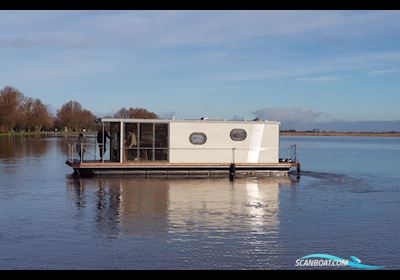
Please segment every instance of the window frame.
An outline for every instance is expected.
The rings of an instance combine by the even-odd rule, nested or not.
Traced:
[[[245,129],[239,128],[234,128],[236,129],[232,129],[230,133],[230,139],[233,141],[242,141],[246,140],[247,136],[247,133]],[[244,138],[242,139],[237,138],[233,137],[232,138],[232,134],[237,130],[238,130],[242,132],[244,132]]]
[[[205,133],[201,132],[194,132],[190,134],[189,137],[189,142],[194,145],[204,145],[207,141],[207,135]],[[195,135],[199,135],[203,137],[204,138],[204,142],[200,143],[196,143],[192,141],[192,137]]]

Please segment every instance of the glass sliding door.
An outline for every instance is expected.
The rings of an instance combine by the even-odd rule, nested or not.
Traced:
[[[120,160],[120,123],[118,122],[111,122],[110,125],[110,135],[111,139],[110,144],[110,160],[113,161],[119,162]]]
[[[152,123],[140,123],[139,126],[140,126],[139,133],[139,158],[146,161],[149,160],[154,160],[154,155],[153,151],[154,143],[154,124]]]
[[[169,153],[169,125],[161,123],[125,123],[124,132],[124,152],[123,159],[125,162],[136,161],[168,161]]]
[[[124,137],[125,135],[124,144],[124,161],[133,161],[138,160],[139,149],[138,146],[138,136],[137,138],[138,132],[138,124],[136,123],[125,123],[125,130]]]
[[[156,161],[168,161],[168,150],[169,146],[168,135],[168,124],[156,123],[155,126],[155,150],[154,152]]]

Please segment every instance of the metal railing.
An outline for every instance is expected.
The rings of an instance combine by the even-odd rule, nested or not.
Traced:
[[[239,153],[242,151],[257,151],[259,152],[271,150],[277,150],[274,148],[200,148],[156,148],[142,147],[138,148],[123,148],[123,162],[132,161],[168,161],[170,156],[171,151],[185,150],[189,152],[207,152],[226,152],[231,162],[235,163],[237,159],[245,155]],[[101,147],[96,143],[83,143],[77,146],[77,143],[68,143],[68,160],[72,162],[82,162],[94,160],[97,161],[101,160],[99,151],[96,151]],[[114,149],[111,147],[107,147],[106,151],[103,155],[103,161],[111,160],[115,161],[120,159],[121,149]],[[78,149],[80,146],[80,151]],[[80,152],[82,156],[79,155]]]
[[[291,144],[287,149],[286,153],[287,157],[285,158],[280,158],[279,161],[282,162],[296,163],[297,161],[297,145],[295,144]]]
[[[98,148],[98,144],[86,143],[80,143],[78,146],[77,143],[68,143],[68,160],[73,161],[78,161],[82,162],[86,160],[99,160],[99,158],[97,158],[96,152]]]

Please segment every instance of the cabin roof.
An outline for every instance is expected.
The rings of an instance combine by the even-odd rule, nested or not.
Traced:
[[[134,118],[130,119],[124,118],[101,118],[101,122],[112,122],[135,123],[245,123],[250,124],[248,123],[261,124],[274,124],[278,125],[282,124],[278,121],[258,120],[232,120],[210,119],[203,119],[205,120],[199,119],[138,119]]]

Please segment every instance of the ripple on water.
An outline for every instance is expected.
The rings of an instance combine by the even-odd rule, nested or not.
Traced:
[[[362,175],[327,166],[328,172],[317,172],[318,165],[313,157],[305,167],[300,179],[296,181],[289,178],[239,179],[231,183],[228,179],[214,180],[167,180],[112,177],[88,178],[83,179],[70,177],[71,171],[64,163],[60,141],[37,141],[33,143],[26,140],[14,145],[22,145],[19,151],[0,152],[0,268],[26,268],[143,269],[171,268],[190,269],[293,269],[297,258],[313,253],[326,253],[345,257],[353,255],[372,265],[385,265],[390,268],[398,268],[400,245],[392,241],[398,238],[399,226],[397,222],[400,211],[399,186],[397,178],[374,173]],[[312,151],[303,150],[302,157],[313,156]],[[332,162],[341,162],[343,154],[339,154]],[[368,152],[376,148],[377,139],[374,145],[368,147]],[[336,147],[332,155],[334,157],[340,147]],[[352,153],[347,144],[346,154]],[[393,159],[400,157],[394,153]]]

